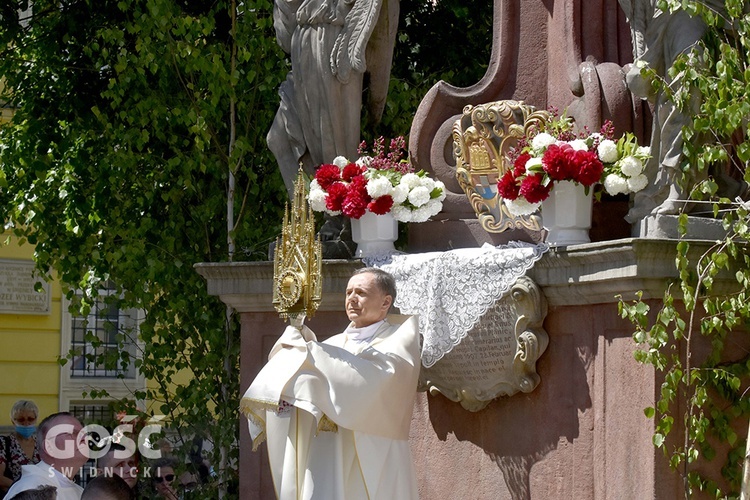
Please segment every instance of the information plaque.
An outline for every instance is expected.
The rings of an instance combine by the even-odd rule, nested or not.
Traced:
[[[45,315],[50,313],[50,291],[49,284],[42,280],[36,272],[33,261],[8,259],[0,259],[0,314],[22,314]],[[42,290],[38,293],[34,287],[37,282],[41,282]]]
[[[548,336],[542,325],[547,310],[546,301],[540,289],[531,279],[524,276],[517,280],[508,293],[494,304],[460,343],[430,368],[422,367],[420,378],[421,389],[434,394],[440,393],[471,411],[478,411],[484,408],[494,399],[501,396],[510,396],[520,391],[530,393],[540,382],[539,376],[536,372],[536,362],[548,345]]]

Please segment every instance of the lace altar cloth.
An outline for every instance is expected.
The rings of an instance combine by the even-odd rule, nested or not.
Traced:
[[[431,367],[463,340],[489,308],[506,293],[519,277],[534,265],[549,248],[547,244],[536,245],[518,242],[496,247],[486,244],[480,248],[459,249],[443,252],[433,252],[417,254],[394,253],[387,258],[377,258],[364,264],[379,267],[393,274],[397,282],[397,296],[395,304],[403,314],[418,314],[420,329],[423,337],[422,354],[422,364],[426,367]]]

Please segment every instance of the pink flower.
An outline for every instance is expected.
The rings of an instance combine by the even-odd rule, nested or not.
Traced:
[[[341,175],[342,180],[350,183],[355,176],[363,174],[366,169],[354,163],[348,163],[343,169]]]
[[[368,204],[368,209],[375,214],[380,215],[385,214],[389,212],[393,205],[393,198],[389,195],[383,195],[372,201]]]
[[[497,185],[498,192],[501,197],[508,200],[515,200],[519,195],[519,187],[516,183],[516,180],[512,171],[507,171],[502,177],[499,181]]]
[[[367,179],[363,176],[356,176],[349,185],[348,192],[342,204],[341,210],[345,215],[355,219],[359,219],[366,212],[368,205],[372,198],[368,194],[366,189]]]
[[[523,153],[515,160],[513,170],[513,176],[518,177],[526,173],[526,169],[525,166],[528,161],[532,156],[528,153]]]
[[[341,170],[336,165],[330,164],[322,164],[315,173],[315,178],[320,186],[324,191],[328,191],[330,186],[334,183],[341,180]]]
[[[543,174],[534,174],[532,175],[527,175],[520,184],[519,194],[525,198],[530,203],[538,203],[546,199],[549,195],[550,190],[552,189],[553,183],[549,183],[546,187],[542,184],[543,180]]]
[[[547,172],[550,178],[555,181],[562,180],[573,180],[576,172],[572,157],[575,152],[572,147],[566,144],[560,145],[552,144],[546,150],[542,158],[543,170]]]
[[[573,161],[577,167],[577,171],[573,178],[573,180],[585,186],[590,186],[600,181],[604,168],[602,163],[594,151],[581,151],[574,152]]]
[[[329,187],[327,191],[328,193],[326,200],[326,209],[333,212],[341,211],[343,203],[347,195],[348,191],[346,184],[339,182],[334,182]]]

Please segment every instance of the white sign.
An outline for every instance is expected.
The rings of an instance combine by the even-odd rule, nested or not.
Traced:
[[[22,260],[0,259],[0,314],[36,314],[41,315],[50,314],[50,285],[40,278],[36,272],[33,261]],[[42,282],[42,292],[37,292],[34,286],[38,282]]]

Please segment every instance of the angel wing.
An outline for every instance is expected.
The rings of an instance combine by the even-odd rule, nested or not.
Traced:
[[[342,83],[347,83],[352,71],[363,73],[366,69],[366,60],[365,53],[367,44],[379,18],[383,0],[355,0],[354,5],[346,16],[343,28],[335,41],[330,62],[332,71]]]
[[[379,18],[366,48],[367,70],[369,77],[367,100],[368,118],[370,124],[380,123],[385,106],[389,88],[392,62],[398,27],[400,4],[400,0],[383,0]]]

